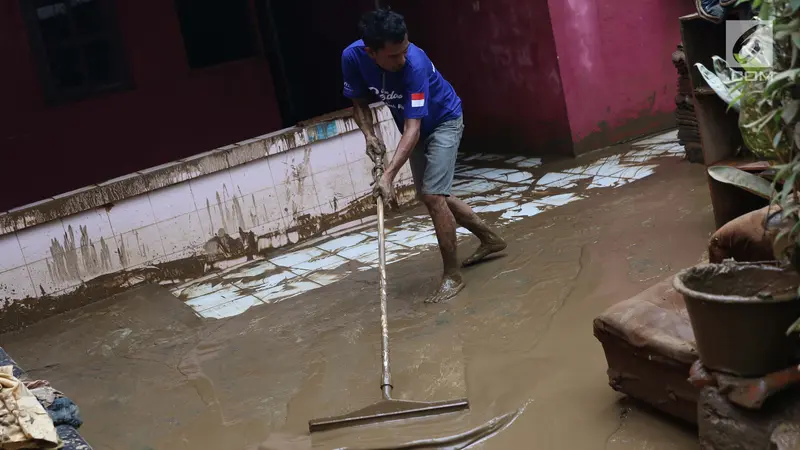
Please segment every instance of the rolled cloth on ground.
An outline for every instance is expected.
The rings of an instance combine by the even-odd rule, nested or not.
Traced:
[[[775,206],[768,206],[741,216],[731,221],[719,229],[711,238],[709,244],[709,262],[718,263],[730,258],[742,262],[757,262],[774,260],[773,243],[774,233],[768,232],[765,227],[766,220],[769,214],[776,213],[779,209]]]
[[[37,399],[13,373],[13,366],[2,366],[0,370],[0,449],[59,448],[60,442],[54,424],[46,411]]]

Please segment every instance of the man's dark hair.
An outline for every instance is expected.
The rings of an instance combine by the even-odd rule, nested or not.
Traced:
[[[360,33],[366,46],[376,51],[382,49],[387,42],[392,43],[402,42],[405,38],[407,34],[407,28],[403,16],[393,11],[386,9],[379,9],[363,15],[359,24]]]

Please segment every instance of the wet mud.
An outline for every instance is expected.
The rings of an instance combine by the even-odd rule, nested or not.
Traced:
[[[440,304],[424,305],[424,300],[441,279],[441,257],[435,249],[389,266],[389,312],[394,394],[399,399],[435,401],[469,397],[469,412],[308,435],[308,419],[343,414],[380,400],[380,337],[377,270],[355,271],[344,280],[281,302],[256,307],[226,320],[199,319],[190,308],[159,285],[145,286],[1,337],[0,343],[33,377],[47,379],[79,404],[85,424],[80,431],[97,450],[202,449],[206,450],[431,448],[417,446],[422,439],[436,439],[438,448],[519,449],[685,450],[698,448],[696,432],[621,396],[609,387],[603,350],[592,334],[592,320],[610,305],[631,297],[667,276],[698,262],[714,227],[703,168],[673,158],[661,164],[653,176],[622,188],[597,191],[583,200],[505,226],[499,231],[509,244],[502,257],[463,270],[466,287],[456,298]],[[475,238],[458,248],[465,257],[478,246]]]
[[[800,276],[793,270],[782,269],[771,265],[746,264],[729,266],[725,265],[707,266],[687,273],[683,282],[687,289],[711,296],[716,296],[721,301],[763,302],[776,301],[785,301],[794,297],[800,283]]]

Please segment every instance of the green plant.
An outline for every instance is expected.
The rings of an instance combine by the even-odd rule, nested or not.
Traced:
[[[780,209],[781,221],[775,239],[776,258],[789,260],[796,270],[800,272],[800,200],[798,193],[800,182],[800,98],[798,90],[798,80],[800,73],[800,0],[739,0],[738,4],[749,3],[754,11],[758,11],[758,18],[765,21],[772,20],[774,34],[772,38],[773,66],[769,69],[750,67],[744,62],[745,74],[736,86],[741,90],[740,128],[745,143],[757,156],[777,162],[771,204]],[[753,34],[745,45],[753,45],[759,38],[764,45],[764,36]],[[800,331],[800,318],[787,332]]]

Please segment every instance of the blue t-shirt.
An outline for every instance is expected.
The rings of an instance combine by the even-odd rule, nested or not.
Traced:
[[[451,84],[442,77],[424,51],[413,44],[409,45],[405,67],[400,72],[388,72],[380,68],[366,52],[363,40],[358,40],[342,51],[342,67],[344,82],[344,95],[349,98],[377,98],[384,102],[390,109],[399,129],[403,131],[405,119],[422,119],[421,132],[428,135],[441,123],[456,119],[462,115],[461,101]]]

